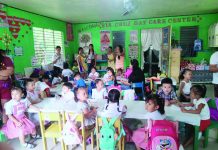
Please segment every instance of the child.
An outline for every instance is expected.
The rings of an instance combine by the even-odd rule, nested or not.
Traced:
[[[97,79],[99,77],[99,73],[97,72],[95,67],[92,67],[91,71],[88,77],[90,79],[93,81]]]
[[[62,95],[61,99],[63,99],[65,101],[72,101],[73,100],[74,102],[74,93],[72,91],[73,85],[69,82],[65,82],[67,83],[64,83],[62,87],[62,90],[61,97]]]
[[[151,124],[151,120],[163,120],[165,119],[164,100],[156,95],[155,95],[148,97],[147,100],[145,107],[145,108],[148,112],[146,114],[145,119],[147,119],[147,121],[148,125],[142,128],[140,128],[133,132],[133,134],[132,139],[135,144],[137,148],[137,150],[141,150],[141,148],[146,149],[147,144],[148,140],[148,129],[150,128]]]
[[[69,65],[66,61],[63,66],[64,69],[62,71],[62,77],[64,77],[62,78],[67,77],[68,81],[69,81],[70,78],[73,74],[72,70],[69,69]]]
[[[107,67],[107,72],[104,76],[103,79],[104,83],[111,82],[109,81],[114,81],[115,77],[115,73],[113,69],[111,67]]]
[[[74,77],[75,83],[75,87],[86,87],[86,83],[85,82],[81,77],[80,73],[78,72],[76,73],[75,73]]]
[[[118,69],[116,75],[116,79],[119,80],[123,79],[124,77],[123,70],[122,69]]]
[[[7,123],[3,126],[2,131],[7,137],[7,138],[11,139],[19,137],[19,138],[21,145],[27,148],[33,148],[36,146],[32,144],[25,142],[25,135],[32,134],[33,139],[34,138],[38,138],[40,137],[36,134],[35,125],[26,117],[25,112],[28,108],[31,108],[36,110],[37,112],[40,109],[32,105],[28,99],[22,99],[23,93],[21,89],[16,87],[15,87],[11,90],[11,94],[12,98],[10,101],[5,104],[6,116],[7,114],[9,119],[8,119]]]
[[[94,48],[93,44],[89,44],[89,50],[87,59],[88,69],[88,73],[92,72],[91,71],[91,68],[95,66],[96,66],[96,62],[95,57]]]
[[[171,79],[169,78],[164,78],[164,80],[163,78],[161,82],[161,86],[160,90],[158,90],[157,94],[162,98],[165,100],[165,105],[168,106],[172,104],[178,103],[177,102],[177,98],[176,94],[173,89],[172,85],[173,83]]]
[[[74,73],[79,72],[79,70],[78,65],[76,59],[75,61],[74,59],[73,64],[72,70]]]
[[[182,70],[179,77],[180,82],[181,80],[179,88],[180,96],[180,101],[183,102],[190,102],[190,89],[192,85],[191,81],[190,81],[192,77],[192,71],[189,69],[186,69]]]
[[[36,92],[35,88],[35,84],[33,80],[31,79],[26,79],[25,81],[25,85],[27,94],[27,98],[31,103],[32,104],[36,104],[40,102],[41,102],[40,94]]]
[[[113,68],[111,69],[115,69],[115,58],[114,54],[112,50],[112,49],[111,45],[109,48],[108,46],[108,55],[107,53],[108,61],[108,67]]]
[[[181,110],[182,112],[186,113],[199,114],[201,118],[200,126],[200,130],[201,132],[199,136],[200,138],[202,133],[210,124],[210,114],[209,107],[206,100],[205,101],[206,88],[203,84],[203,86],[199,85],[194,85],[193,87],[192,85],[190,92],[190,97],[192,101],[193,99],[193,103],[185,104],[180,104]],[[184,144],[184,147],[186,147],[190,144],[192,143],[193,139],[194,136],[192,135],[190,139]],[[193,109],[188,110],[184,107],[188,107],[189,106],[194,107],[194,111]],[[191,133],[193,133],[192,131]]]
[[[123,48],[121,45],[118,45],[115,50],[116,52],[117,57],[116,55],[115,68],[116,70],[120,69],[124,69],[124,55],[125,57],[124,53]]]
[[[95,108],[93,108],[89,106],[87,101],[88,97],[86,90],[84,87],[79,87],[74,90],[75,100],[77,103],[77,108],[79,112],[79,113],[83,113],[85,118],[85,123],[84,123],[86,128],[88,129],[92,129],[95,125],[95,121],[96,113],[97,113]]]
[[[48,85],[44,82],[39,81],[39,75],[34,73],[30,75],[30,78],[34,81],[35,87],[36,92],[40,93],[41,98],[48,97],[52,94],[50,94],[50,89]]]
[[[95,84],[96,82],[96,88],[94,89],[92,89],[92,98],[94,99],[98,99],[103,100],[106,95],[106,88],[104,88],[104,84],[102,80],[100,79],[96,79]]]
[[[45,74],[42,76],[42,81],[45,82],[51,89],[53,87],[51,83],[48,81],[50,80],[49,75]]]
[[[54,72],[53,74],[52,85],[56,85],[61,83],[62,79],[61,78],[58,74],[59,73]]]
[[[125,114],[127,112],[127,108],[126,106],[119,103],[120,96],[120,92],[118,88],[112,88],[108,93],[108,99],[107,103],[104,108],[103,113],[102,111],[101,116],[109,118],[118,117],[122,117],[122,114]]]

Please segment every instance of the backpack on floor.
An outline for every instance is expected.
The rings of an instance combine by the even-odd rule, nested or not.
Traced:
[[[151,150],[177,150],[179,149],[178,134],[178,124],[165,120],[155,120],[157,121],[152,121],[152,126],[150,130],[150,135],[149,146]]]
[[[103,125],[100,130],[100,140],[99,138],[100,148],[102,150],[115,150],[116,145],[118,141],[119,141],[122,136],[125,136],[125,133],[123,128],[121,124],[121,130],[119,135],[117,136],[116,130],[114,126],[114,124],[117,119],[118,118],[112,118],[109,123],[107,120],[108,119],[104,117],[102,118],[103,124]]]
[[[81,144],[82,142],[82,136],[80,134],[79,129],[76,124],[75,120],[77,116],[77,115],[72,116],[72,117],[68,115],[67,116],[67,121],[64,126],[63,129],[62,134],[62,138],[65,144],[68,145],[72,145]]]

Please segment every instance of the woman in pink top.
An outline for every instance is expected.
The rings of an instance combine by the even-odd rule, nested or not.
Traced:
[[[124,54],[123,47],[120,45],[118,45],[115,50],[116,51],[116,55],[115,68],[116,70],[120,69],[124,70]]]

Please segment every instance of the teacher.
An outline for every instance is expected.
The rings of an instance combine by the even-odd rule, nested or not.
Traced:
[[[13,63],[9,57],[5,56],[2,54],[3,50],[1,48],[0,51],[0,97],[2,110],[3,116],[3,123],[6,123],[7,119],[7,116],[5,114],[4,104],[10,100],[11,98],[11,89],[12,85],[11,76],[14,72],[14,67]]]
[[[218,97],[218,51],[214,53],[213,53],[210,58],[210,71],[213,72],[213,79],[212,83],[214,84],[214,95],[217,99]]]
[[[56,46],[56,52],[53,57],[53,62],[52,62],[54,65],[54,73],[55,71],[58,75],[62,73],[63,66],[64,60],[63,56],[61,54],[61,47],[60,46]]]

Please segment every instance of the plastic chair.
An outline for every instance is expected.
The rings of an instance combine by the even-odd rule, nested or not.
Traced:
[[[45,150],[47,150],[47,145],[46,138],[53,138],[55,145],[56,143],[56,139],[61,137],[62,136],[61,131],[62,133],[62,127],[61,114],[58,112],[39,112],[40,126],[42,136],[43,148]],[[45,125],[48,120],[53,122],[51,124],[48,128],[45,128]],[[61,146],[63,150],[64,150],[64,145],[63,140],[59,141],[61,142]]]
[[[90,136],[91,138],[92,150],[94,150],[94,129],[96,128],[90,129],[85,129],[84,122],[84,115],[82,114],[76,114],[72,112],[64,112],[63,115],[63,123],[65,124],[67,120],[67,115],[70,116],[76,115],[75,121],[77,121],[75,122],[81,125],[80,130],[81,128],[82,142],[82,149],[85,150],[86,150],[86,141]],[[64,144],[65,150],[69,149],[68,148],[67,145]]]
[[[211,124],[210,125],[204,132],[204,138],[205,138],[204,143],[204,147],[205,149],[208,145],[209,131],[211,129],[218,129],[218,121],[212,120],[211,119]],[[215,100],[212,100],[212,99],[207,102],[207,103],[209,107],[209,108],[213,108],[217,110],[217,108]],[[217,137],[216,141],[218,144],[218,134],[217,132]]]
[[[140,95],[144,101],[144,94],[145,96],[144,91],[144,86],[143,82],[135,82],[137,83],[132,83],[132,85],[131,85],[133,89],[137,88],[141,88],[142,92]]]
[[[97,146],[97,150],[101,150],[100,149],[99,145],[100,146],[98,135],[100,135],[100,130],[103,125],[103,121],[101,117],[97,117],[96,120],[96,138]],[[125,139],[123,135],[118,142],[117,144],[118,148],[118,150],[124,150],[125,144]],[[121,127],[122,123],[120,119],[117,119],[114,124],[114,126],[117,130],[117,131],[119,135],[121,131]],[[110,118],[107,118],[108,121],[110,121]]]

